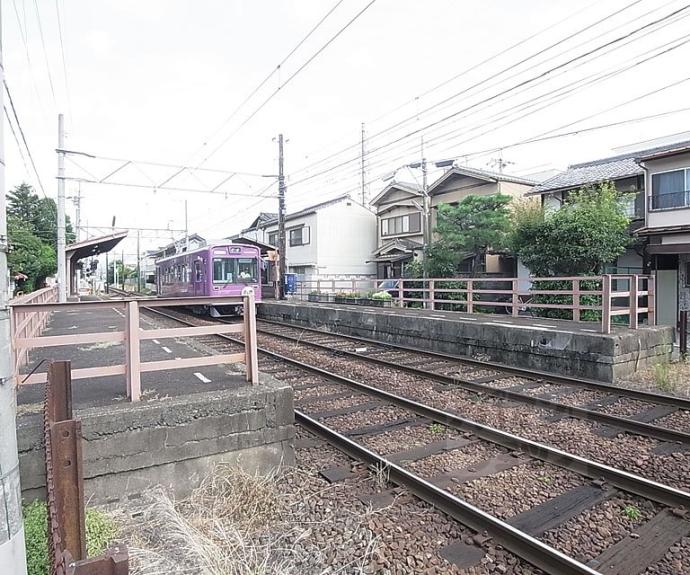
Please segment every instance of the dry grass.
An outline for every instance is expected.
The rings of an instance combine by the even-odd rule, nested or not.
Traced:
[[[133,575],[151,575],[201,573],[209,575],[274,575],[364,573],[379,543],[366,525],[373,511],[356,514],[340,508],[328,509],[329,513],[321,513],[323,492],[306,489],[301,494],[294,486],[307,485],[310,480],[303,471],[288,469],[280,477],[251,475],[229,465],[218,465],[214,471],[190,497],[177,503],[161,489],[155,490],[150,496],[151,504],[136,518],[128,520],[129,545]],[[338,529],[345,529],[345,545],[334,540],[336,536],[323,537],[323,533],[332,533]],[[345,560],[338,566],[332,566],[332,558],[340,553],[338,546],[342,547]],[[284,490],[287,475],[287,481],[294,489]],[[347,549],[347,541],[354,542]]]
[[[690,397],[690,360],[686,359],[673,362],[660,361],[648,368],[639,371],[633,376],[628,379],[619,382],[619,385],[632,388],[664,393],[684,397]]]

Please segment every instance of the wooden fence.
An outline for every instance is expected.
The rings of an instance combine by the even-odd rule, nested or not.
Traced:
[[[246,296],[238,297],[208,298],[145,298],[71,303],[15,303],[11,305],[13,325],[17,327],[12,333],[13,347],[15,351],[15,373],[18,383],[25,384],[46,383],[46,373],[35,373],[20,379],[19,371],[27,357],[27,352],[32,349],[68,345],[96,344],[110,342],[125,344],[125,362],[119,365],[97,366],[72,370],[72,380],[119,375],[126,376],[128,398],[132,401],[139,401],[141,394],[141,373],[186,368],[242,362],[246,364],[246,378],[253,384],[258,383],[258,357],[257,352],[255,304],[253,290],[247,290]],[[233,304],[243,304],[244,320],[241,324],[216,324],[203,326],[142,330],[139,325],[140,306],[152,308],[188,305]],[[141,362],[140,342],[145,340],[180,337],[196,337],[205,335],[243,332],[245,349],[239,353],[214,355],[170,360]],[[125,316],[125,330],[68,335],[42,336],[37,328],[41,321],[47,321],[46,316],[53,312],[78,311],[84,312],[99,309],[116,309]]]
[[[468,313],[506,313],[513,317],[524,316],[544,317],[549,315],[549,310],[564,312],[561,318],[576,321],[600,321],[602,333],[610,333],[614,318],[627,316],[629,328],[637,329],[646,317],[646,324],[655,325],[655,277],[651,275],[623,274],[607,274],[599,276],[578,276],[513,278],[493,277],[473,278],[461,277],[451,278],[364,280],[306,280],[298,283],[296,297],[305,300],[319,301],[319,296],[325,295],[325,301],[342,301],[349,294],[357,294],[351,298],[366,305],[367,293],[384,291],[391,295],[391,303],[399,307],[421,307],[432,310],[462,311]]]

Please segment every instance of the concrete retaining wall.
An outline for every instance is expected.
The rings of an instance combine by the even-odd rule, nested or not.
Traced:
[[[124,499],[134,499],[151,486],[162,485],[171,489],[178,498],[187,495],[212,468],[216,462],[233,462],[250,472],[265,473],[283,464],[294,464],[294,418],[292,388],[271,378],[263,377],[260,385],[196,394],[169,399],[81,410],[75,414],[82,422],[85,487],[85,498],[92,504],[112,503]],[[45,479],[40,416],[20,418],[18,426],[21,480],[23,495],[27,500],[44,496]]]
[[[483,357],[496,362],[543,371],[610,382],[614,382],[660,360],[670,359],[673,339],[673,328],[662,326],[636,330],[618,329],[610,335],[586,332],[574,328],[568,332],[569,322],[560,322],[564,329],[544,329],[524,320],[509,326],[505,316],[492,316],[472,315],[473,321],[459,321],[448,311],[441,317],[421,317],[427,315],[424,311],[406,310],[402,313],[365,308],[319,304],[265,302],[258,305],[258,317],[397,344],[446,353]]]

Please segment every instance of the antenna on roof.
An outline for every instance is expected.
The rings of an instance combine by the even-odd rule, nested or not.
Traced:
[[[499,150],[499,158],[493,158],[486,164],[491,167],[496,167],[499,173],[503,173],[504,168],[510,165],[514,165],[515,162],[504,160],[502,154],[502,150]]]

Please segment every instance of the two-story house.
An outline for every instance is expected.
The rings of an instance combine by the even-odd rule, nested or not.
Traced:
[[[676,325],[679,310],[690,311],[690,141],[684,141],[638,153],[637,157],[640,167],[644,169],[646,194],[644,227],[636,231],[638,236],[648,238],[647,251],[651,260],[651,268],[656,277],[657,323],[663,325]]]
[[[565,171],[536,185],[527,195],[540,197],[545,210],[558,210],[567,199],[569,194],[582,188],[610,181],[620,194],[625,194],[625,207],[627,215],[631,218],[630,229],[631,234],[644,224],[644,170],[635,160],[635,153],[624,154],[587,162],[570,165]],[[613,273],[643,273],[648,270],[644,247],[644,242],[637,242],[618,258],[606,271]]]
[[[377,219],[376,230],[377,247],[369,259],[377,264],[377,278],[400,278],[404,273],[405,265],[423,252],[423,196],[421,187],[413,184],[393,182],[387,186],[369,202],[375,210]]]
[[[286,237],[286,268],[288,272],[297,274],[301,280],[366,278],[374,277],[376,271],[374,265],[368,261],[376,245],[376,215],[347,194],[286,215],[285,221]],[[263,213],[251,225],[230,239],[242,237],[271,246],[278,246],[278,215]]]
[[[536,182],[532,180],[503,173],[463,166],[454,165],[430,185],[428,192],[430,196],[432,215],[432,227],[436,226],[437,207],[442,204],[457,204],[470,195],[486,196],[500,194],[508,195],[514,198],[521,198],[533,188]],[[488,253],[482,263],[482,271],[491,274],[500,274],[506,276],[518,276],[527,275],[525,271],[512,256],[498,253]],[[465,260],[469,267],[472,256]]]

